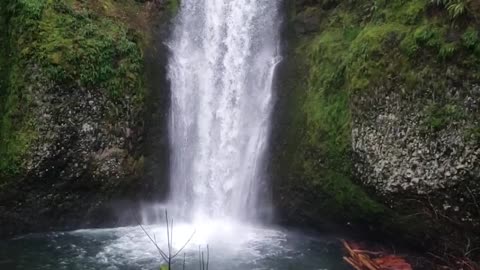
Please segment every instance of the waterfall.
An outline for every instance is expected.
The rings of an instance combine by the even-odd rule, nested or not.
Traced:
[[[168,46],[171,50],[168,66],[168,75],[171,85],[171,101],[169,135],[171,147],[171,172],[170,179],[171,187],[169,204],[176,214],[192,219],[201,217],[214,218],[251,219],[261,207],[259,198],[264,195],[261,191],[265,176],[263,171],[273,102],[272,85],[275,68],[281,59],[279,47],[279,0],[182,0],[180,9]]]

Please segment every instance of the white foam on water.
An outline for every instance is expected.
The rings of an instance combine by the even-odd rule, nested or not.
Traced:
[[[227,263],[231,265],[254,262],[265,258],[276,257],[290,250],[283,244],[287,241],[285,232],[278,230],[240,225],[229,220],[209,220],[207,224],[203,222],[191,223],[173,224],[173,254],[178,251],[187,243],[186,247],[175,261],[178,262],[183,260],[184,253],[190,262],[198,263],[198,254],[199,248],[206,255],[208,245],[211,263]],[[140,226],[135,227],[129,227],[110,229],[80,230],[72,232],[70,234],[93,239],[107,238],[102,247],[92,259],[98,263],[111,266],[120,265],[131,265],[140,264],[150,261],[160,264],[162,260],[155,246]],[[145,231],[152,237],[160,248],[164,251],[168,251],[167,230],[166,226],[150,225],[144,227]],[[84,251],[80,254],[84,257]]]

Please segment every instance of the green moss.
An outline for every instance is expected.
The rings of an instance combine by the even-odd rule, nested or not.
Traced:
[[[416,42],[421,45],[432,48],[438,48],[441,43],[441,39],[443,35],[443,33],[438,28],[433,25],[429,24],[425,24],[427,25],[422,25],[418,27],[413,31],[413,35]]]
[[[464,110],[458,106],[450,104],[444,105],[435,103],[427,106],[426,111],[427,109],[426,115],[428,116],[426,122],[427,126],[430,130],[437,131],[441,130],[447,127],[450,123],[464,119],[465,115]]]
[[[291,105],[301,107],[291,110],[302,110],[303,120],[295,119],[305,124],[295,126],[301,129],[302,143],[295,149],[293,169],[299,180],[296,184],[306,185],[317,194],[316,207],[325,216],[329,215],[330,220],[336,220],[340,221],[348,219],[352,221],[371,219],[383,213],[385,209],[382,205],[376,202],[363,190],[352,181],[351,172],[351,163],[349,158],[351,137],[351,124],[349,71],[357,62],[352,61],[353,57],[360,54],[366,55],[376,50],[377,46],[361,49],[356,47],[352,50],[354,46],[360,45],[353,42],[361,36],[360,40],[373,43],[377,36],[370,38],[374,30],[370,29],[363,34],[359,27],[339,28],[333,27],[314,38],[304,40],[297,48],[295,55],[299,58],[303,57],[305,65],[308,71],[300,81],[305,83],[298,87],[304,87],[306,91],[297,90],[304,93],[304,98],[300,99],[302,103]]]
[[[319,139],[328,138],[326,141],[329,147],[336,152],[340,152],[344,151],[349,140],[348,132],[349,128],[348,124],[350,117],[347,107],[348,97],[348,92],[340,90],[344,83],[345,77],[345,64],[344,60],[345,44],[343,31],[333,29],[310,44],[305,49],[308,56],[308,64],[310,71],[308,81],[308,96],[304,108],[306,115],[308,115],[307,124],[310,128],[307,134],[311,143],[316,143]]]
[[[22,160],[32,142],[36,140],[36,132],[33,101],[36,97],[32,96],[32,90],[39,84],[53,82],[56,88],[87,88],[96,91],[103,91],[110,97],[113,104],[119,103],[128,94],[139,107],[144,97],[143,74],[143,57],[141,48],[142,34],[137,31],[138,27],[128,25],[125,21],[113,16],[107,16],[97,6],[97,2],[74,0],[9,0],[8,5],[9,28],[8,26],[9,42],[12,57],[10,61],[11,70],[7,79],[8,89],[3,91],[2,106],[3,112],[0,124],[1,137],[0,146],[0,172],[5,176],[17,174],[22,167]],[[120,14],[121,5],[109,7],[111,13]]]
[[[439,101],[424,109],[429,118],[425,120],[428,130],[439,130],[462,118],[462,110],[455,105],[441,103],[447,92],[451,77],[471,76],[469,70],[476,70],[480,62],[480,43],[476,24],[465,30],[453,24],[447,9],[432,10],[431,0],[380,0],[376,1],[340,1],[334,9],[324,9],[321,4],[308,4],[302,11],[296,5],[295,18],[302,19],[298,14],[314,13],[322,16],[319,32],[302,36],[295,45],[294,57],[303,70],[294,92],[302,96],[288,109],[297,116],[292,118],[294,131],[291,144],[287,146],[290,152],[292,179],[289,185],[305,187],[316,194],[315,209],[311,211],[321,216],[328,215],[367,219],[380,215],[391,215],[393,222],[400,220],[383,203],[383,199],[375,198],[356,183],[352,174],[351,136],[353,115],[361,119],[369,108],[360,108],[362,102],[356,102],[355,98],[389,94],[380,91],[396,91],[406,98],[421,97],[432,92]]]
[[[8,18],[9,18],[7,10],[7,2],[3,0],[0,4],[0,100],[3,100],[7,93],[6,94],[8,84],[8,80],[9,66],[8,62],[9,54],[10,48],[9,50],[8,27]],[[2,102],[0,102],[0,114],[2,111]]]
[[[351,90],[361,90],[371,86],[375,86],[375,83],[384,76],[389,67],[392,63],[385,58],[385,56],[392,53],[392,45],[388,42],[396,44],[403,35],[407,31],[407,27],[397,24],[386,24],[380,26],[374,25],[365,27],[354,41],[350,44],[349,51],[349,61],[347,69],[349,80],[348,85]]]
[[[141,88],[141,80],[138,76],[142,69],[142,55],[138,47],[134,36],[130,35],[128,28],[110,19],[98,18],[87,12],[75,12],[71,6],[60,0],[55,0],[44,12],[43,18],[38,28],[38,42],[30,52],[32,56],[40,60],[52,79],[60,83],[77,82],[83,87],[105,89],[112,95],[118,97],[132,91],[137,93]]]
[[[30,143],[35,136],[35,132],[29,110],[29,105],[31,102],[31,96],[25,91],[21,91],[27,87],[28,81],[26,71],[24,68],[29,60],[20,57],[20,53],[25,50],[34,42],[34,38],[31,34],[27,35],[22,34],[36,28],[44,7],[45,1],[10,1],[3,4],[9,9],[6,15],[9,19],[8,24],[5,30],[8,34],[8,45],[11,55],[8,60],[10,67],[4,86],[2,100],[0,100],[1,106],[0,131],[0,180],[11,175],[19,173],[23,156]]]

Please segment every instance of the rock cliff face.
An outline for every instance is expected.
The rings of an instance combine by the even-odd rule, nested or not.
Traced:
[[[416,245],[446,249],[479,257],[480,217],[480,60],[479,5],[471,1],[393,0],[389,1],[289,0],[284,2],[289,19],[286,25],[288,45],[282,71],[276,118],[273,133],[272,162],[274,198],[281,221],[327,229],[341,225],[405,239]],[[149,105],[145,73],[158,85],[165,85],[161,74],[147,73],[144,59],[150,39],[149,9],[158,7],[160,14],[173,12],[178,6],[178,1],[120,1],[8,0],[0,3],[0,236],[21,232],[60,229],[110,224],[115,220],[110,204],[117,199],[133,199],[143,189],[151,189],[164,168],[156,166],[166,148],[145,146],[150,141],[166,141],[161,127],[151,125],[164,120],[162,90],[157,88]],[[161,70],[161,63],[155,60],[146,62]]]
[[[145,139],[144,118],[148,107],[145,98],[148,93],[145,78],[144,52],[150,38],[149,9],[163,7],[150,3],[138,3],[131,1],[75,1],[12,0],[1,3],[2,33],[1,46],[11,53],[2,59],[2,72],[0,140],[0,236],[21,232],[71,228],[112,224],[116,219],[112,202],[119,200],[134,200],[147,183],[143,181],[144,159],[143,147]]]
[[[353,109],[352,138],[352,155],[354,176],[360,184],[373,190],[383,203],[401,216],[413,214],[416,218],[410,221],[424,224],[424,234],[434,242],[440,239],[446,243],[457,245],[454,249],[461,250],[467,248],[471,240],[476,247],[480,243],[477,237],[480,224],[478,199],[480,194],[480,143],[475,132],[480,125],[478,101],[480,97],[476,81],[463,80],[459,86],[453,77],[441,94],[426,85],[410,94],[405,95],[381,87],[373,94],[366,95],[358,94],[353,96],[355,107],[363,109]]]
[[[480,199],[479,80],[478,66],[480,59],[478,23],[475,16],[479,10],[477,6],[466,2],[461,12],[453,13],[452,1],[437,2],[416,0],[408,1],[299,1],[287,1],[286,8],[290,15],[288,57],[283,69],[290,76],[283,76],[279,97],[279,115],[274,131],[273,162],[275,200],[285,221],[327,228],[332,224],[386,233],[423,247],[441,246],[459,253],[468,248],[470,256],[478,256],[480,221],[479,203]]]
[[[356,158],[354,165],[355,172],[361,182],[372,187],[383,195],[406,192],[418,195],[426,195],[443,190],[447,192],[453,188],[460,186],[467,185],[473,194],[466,193],[459,197],[450,198],[446,196],[442,207],[459,213],[461,208],[458,204],[478,192],[476,184],[480,178],[480,145],[475,135],[470,132],[479,126],[479,107],[480,89],[475,85],[470,85],[466,82],[464,88],[452,88],[447,90],[444,97],[432,96],[427,89],[424,97],[403,97],[399,94],[380,89],[374,96],[356,96],[357,103],[364,108],[354,118],[352,132],[352,148]],[[444,119],[441,127],[432,126],[432,118],[436,117],[436,110],[442,110]],[[467,209],[463,209],[464,219],[469,220],[472,214]]]

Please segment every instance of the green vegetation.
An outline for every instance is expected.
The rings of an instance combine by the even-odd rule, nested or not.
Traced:
[[[360,35],[369,36],[368,32],[362,34],[358,27],[350,27],[346,29],[333,28],[312,39],[305,40],[297,46],[296,57],[304,59],[304,64],[309,71],[305,85],[297,86],[301,88],[307,88],[306,92],[298,90],[299,93],[304,93],[303,101],[293,105],[303,107],[291,110],[301,110],[305,122],[294,126],[303,130],[301,144],[296,148],[293,159],[293,168],[297,182],[292,184],[306,185],[305,189],[316,192],[315,208],[327,219],[341,221],[347,219],[356,221],[374,218],[384,212],[384,208],[373,200],[359,187],[352,183],[351,176],[351,163],[349,158],[351,135],[351,114],[349,108],[350,92],[342,90],[348,82],[347,74],[350,67],[349,61],[355,55],[361,55],[365,58],[375,48],[367,47],[363,50],[349,51],[348,48],[352,41]],[[297,116],[293,121],[300,121]],[[361,84],[354,79],[356,83]]]
[[[480,143],[480,127],[476,127],[474,128],[468,129],[466,133],[465,134],[466,139],[470,139],[478,143]]]
[[[412,99],[426,94],[424,90],[431,90],[442,105],[422,104],[429,116],[425,121],[431,130],[439,130],[447,127],[450,121],[464,117],[462,109],[444,100],[451,77],[466,78],[479,78],[477,73],[473,72],[480,63],[480,46],[478,28],[474,27],[465,28],[459,27],[451,21],[463,20],[462,24],[477,25],[471,16],[475,11],[467,1],[393,0],[378,0],[374,1],[336,1],[333,9],[330,0],[295,8],[293,18],[300,20],[307,14],[316,13],[322,20],[316,33],[303,35],[296,42],[294,56],[308,72],[298,82],[295,91],[304,95],[291,111],[300,110],[304,116],[299,120],[307,124],[294,124],[302,138],[300,143],[294,142],[298,147],[293,147],[293,166],[296,182],[289,185],[308,185],[307,189],[314,189],[317,196],[319,216],[324,214],[325,209],[337,216],[345,212],[349,218],[368,219],[388,212],[384,207],[354,183],[352,175],[351,146],[352,114],[357,118],[363,118],[361,103],[356,101],[359,97],[368,98],[378,96],[378,92],[397,90],[399,94]],[[343,210],[338,212],[331,209]]]
[[[468,12],[469,8],[470,0],[431,0],[432,3],[437,5],[442,6],[448,11],[448,13],[452,19],[455,19],[464,15]]]
[[[3,100],[3,96],[4,96],[7,88],[8,66],[9,45],[8,40],[8,19],[7,6],[5,2],[1,2],[0,5],[0,100]],[[0,104],[0,112],[1,110],[1,102]]]
[[[430,104],[427,108],[427,113],[428,117],[427,120],[427,124],[430,129],[434,131],[438,131],[447,127],[449,123],[463,119],[465,117],[462,109],[457,105],[453,105],[449,104],[444,106],[437,104]]]
[[[37,27],[21,33],[21,39],[27,36],[34,39],[32,46],[25,44],[18,44],[18,48],[22,48],[21,57],[38,59],[50,79],[62,84],[76,82],[82,87],[105,89],[112,95],[118,97],[129,92],[136,93],[141,87],[141,81],[136,75],[142,71],[142,56],[134,36],[130,34],[128,28],[108,18],[98,17],[83,9],[75,10],[72,4],[68,4],[60,0],[55,0],[44,8],[42,18]],[[29,20],[17,15],[16,20]]]
[[[180,0],[168,0],[167,3],[167,8],[169,11],[171,15],[176,14],[180,7]]]
[[[308,57],[307,63],[310,72],[307,82],[307,95],[303,108],[306,118],[305,142],[306,152],[304,156],[295,159],[301,161],[300,165],[306,176],[316,189],[321,189],[326,195],[323,200],[323,209],[339,209],[333,213],[342,213],[351,218],[369,217],[382,211],[381,207],[373,201],[359,188],[352,184],[350,172],[351,163],[346,157],[350,151],[351,131],[351,116],[349,108],[349,91],[342,90],[348,82],[347,74],[351,67],[349,62],[354,55],[367,61],[367,55],[375,49],[367,43],[362,43],[362,49],[354,50],[348,50],[349,44],[360,36],[362,41],[369,36],[369,32],[360,32],[358,28],[352,27],[344,31],[335,28],[322,34],[299,49],[302,54],[305,49]],[[352,78],[351,82],[361,84],[360,78]],[[358,61],[353,65],[361,65]],[[352,209],[352,205],[358,205]]]
[[[138,14],[142,11],[140,4],[128,0],[116,1],[47,0],[46,0],[12,0],[2,3],[0,27],[5,25],[5,18],[9,18],[8,27],[1,27],[1,36],[0,43],[2,47],[9,45],[12,56],[9,60],[10,72],[8,78],[3,71],[4,54],[0,55],[0,77],[7,78],[5,82],[1,83],[2,89],[0,132],[0,178],[19,173],[23,157],[28,151],[29,146],[36,138],[36,130],[33,111],[37,97],[34,92],[47,87],[51,90],[59,91],[63,88],[85,88],[104,92],[109,95],[113,103],[120,102],[125,95],[130,95],[139,105],[143,100],[144,95],[143,76],[143,57],[140,45],[143,41],[141,20],[136,17],[123,16],[126,8],[129,14]],[[5,85],[9,86],[7,91]]]

